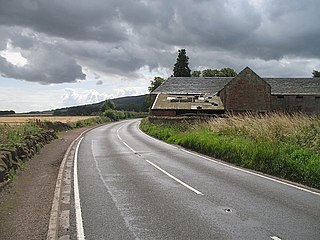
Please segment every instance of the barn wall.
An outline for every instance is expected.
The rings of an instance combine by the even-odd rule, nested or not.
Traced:
[[[268,84],[250,69],[246,68],[236,77],[226,85],[222,91],[220,92],[220,96],[224,104],[224,106],[227,111],[238,112],[248,111],[257,112],[265,112],[271,110],[271,89],[269,84]]]
[[[299,112],[301,112],[309,114],[320,114],[320,95],[272,95],[271,98],[271,107],[272,111],[278,111],[290,113]]]
[[[151,110],[150,115],[155,116],[169,116],[171,117],[176,116],[176,111],[174,110]]]

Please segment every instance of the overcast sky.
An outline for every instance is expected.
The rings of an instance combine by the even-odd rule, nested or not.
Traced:
[[[169,77],[176,59],[178,49],[185,48],[190,59],[190,68],[194,70],[229,67],[234,68],[237,72],[248,66],[261,76],[278,77],[311,77],[314,69],[320,70],[320,0],[314,0],[139,0],[0,0],[0,110],[12,109],[18,112],[51,109],[67,106],[98,102],[108,98],[145,94],[150,81],[154,76]]]

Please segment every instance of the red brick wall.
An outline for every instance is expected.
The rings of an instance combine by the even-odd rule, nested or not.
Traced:
[[[250,69],[246,68],[236,77],[231,81],[227,84],[220,94],[222,100],[227,111],[242,112],[244,111],[261,112],[271,111],[271,89],[269,84],[268,84]]]

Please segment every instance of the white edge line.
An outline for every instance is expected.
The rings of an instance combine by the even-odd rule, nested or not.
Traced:
[[[85,133],[91,130],[89,129],[90,130],[86,130],[79,135],[76,139],[72,141],[67,150],[60,165],[60,166],[57,178],[52,206],[50,215],[49,224],[47,235],[47,240],[51,239],[55,239],[57,238],[58,230],[58,224],[59,220],[58,218],[60,206],[61,188],[61,186],[63,175],[65,164],[66,162],[72,147],[84,133]]]
[[[79,240],[83,240],[85,239],[83,226],[83,222],[82,218],[80,201],[79,192],[78,178],[77,169],[78,151],[80,144],[83,139],[83,136],[78,143],[75,151],[74,166],[74,191],[75,205],[76,221],[77,235],[77,239]]]
[[[181,148],[180,150],[182,151],[190,154],[201,158],[218,164],[240,171],[256,176],[272,181],[288,186],[304,191],[310,193],[320,196],[320,193],[315,192],[298,186],[288,183],[282,181],[266,176],[256,173],[243,169],[237,167],[224,163],[220,162],[204,156],[189,151]]]
[[[203,193],[190,186],[179,179],[175,177],[155,164],[148,160],[144,160],[148,163],[162,172],[174,180],[187,188],[192,191],[199,195],[204,195]]]

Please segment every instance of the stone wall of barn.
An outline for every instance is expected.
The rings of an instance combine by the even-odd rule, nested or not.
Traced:
[[[278,111],[282,112],[291,113],[300,112],[308,114],[320,114],[320,94],[318,95],[272,95],[271,98],[271,110],[274,111]]]
[[[155,116],[167,116],[171,117],[176,116],[176,111],[174,110],[157,109],[156,110],[154,109],[150,111],[150,115]]]
[[[220,96],[226,110],[230,112],[243,112],[247,111],[256,112],[266,112],[271,110],[271,86],[262,79],[249,68],[245,68],[241,73],[227,84],[221,92],[220,90]]]

